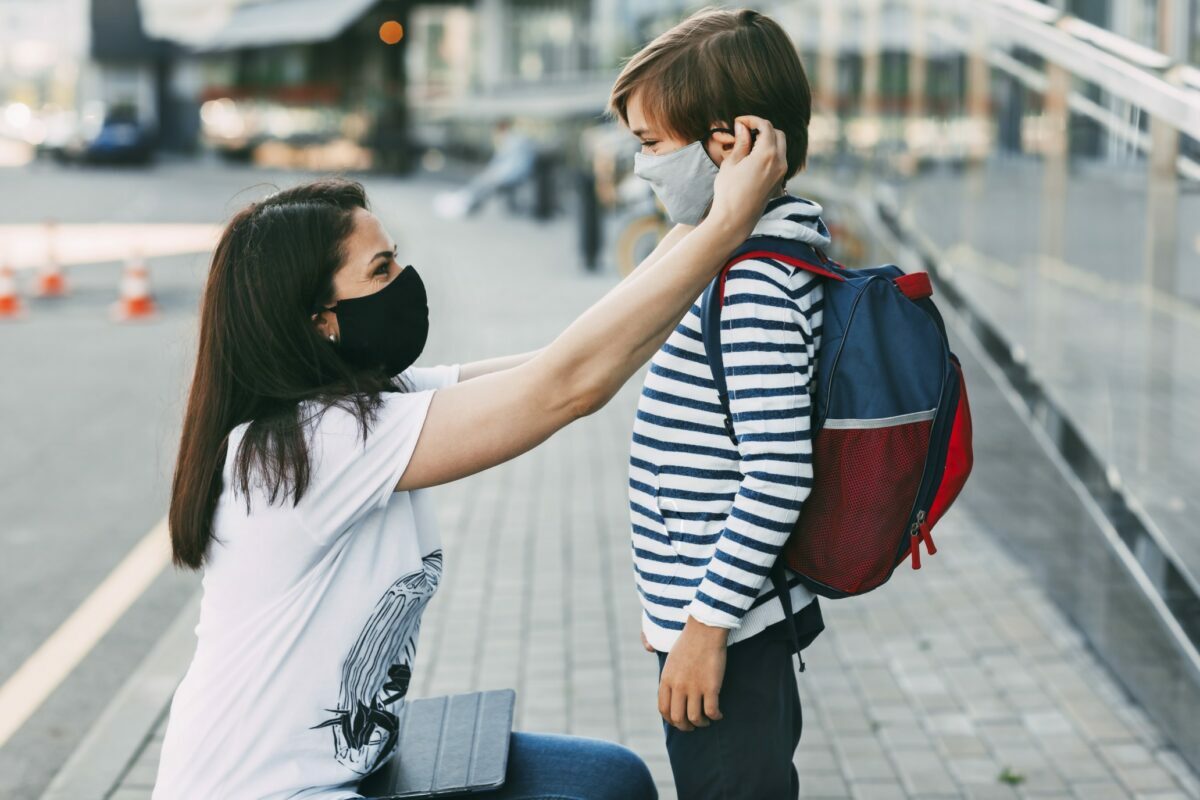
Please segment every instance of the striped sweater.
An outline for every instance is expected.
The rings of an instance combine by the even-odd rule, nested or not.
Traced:
[[[725,372],[737,446],[724,431],[723,416],[702,341],[699,298],[650,363],[636,413],[631,447],[629,490],[636,583],[643,607],[643,631],[650,644],[663,653],[671,649],[689,615],[704,623],[730,629],[729,643],[753,636],[784,616],[768,573],[794,525],[813,482],[808,383],[813,375],[821,334],[822,287],[815,275],[767,259],[741,262],[728,273],[721,319],[721,337]],[[783,237],[825,248],[831,242],[818,204],[788,196],[771,201],[752,234]],[[791,594],[797,612],[814,598],[793,576]]]

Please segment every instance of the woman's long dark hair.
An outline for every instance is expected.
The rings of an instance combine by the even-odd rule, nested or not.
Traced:
[[[333,277],[343,259],[343,243],[352,230],[355,210],[368,208],[363,186],[345,179],[323,179],[283,190],[238,212],[228,223],[215,250],[202,301],[197,362],[188,402],[173,482],[169,523],[175,565],[200,569],[213,536],[213,513],[221,493],[229,433],[240,423],[250,423],[236,455],[233,478],[249,504],[251,480],[260,481],[271,504],[284,497],[297,503],[308,487],[311,467],[303,427],[312,420],[301,417],[302,400],[318,414],[335,404],[356,415],[364,438],[380,404],[380,393],[394,388],[387,375],[353,369],[317,331],[310,318],[316,307],[333,303]]]

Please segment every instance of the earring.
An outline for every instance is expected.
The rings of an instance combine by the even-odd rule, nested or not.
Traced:
[[[336,343],[336,339],[334,334],[330,333],[328,337],[329,341],[332,342]]]

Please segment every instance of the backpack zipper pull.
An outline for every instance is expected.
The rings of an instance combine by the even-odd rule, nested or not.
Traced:
[[[916,518],[909,528],[910,542],[910,551],[912,559],[912,569],[919,570],[921,566],[920,544],[922,540],[926,535],[923,529],[925,518],[925,512],[919,509]],[[930,555],[935,551],[931,548]]]
[[[918,515],[918,527],[921,539],[923,539],[928,553],[930,555],[936,554],[937,550],[931,535],[931,526],[927,523],[925,511],[921,511]]]

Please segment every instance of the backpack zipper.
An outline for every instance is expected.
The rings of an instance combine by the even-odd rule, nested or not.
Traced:
[[[909,526],[910,548],[912,559],[912,569],[921,569],[920,542],[923,533],[923,527],[926,515],[925,510],[919,510],[913,523]],[[931,549],[930,554],[936,551]]]

